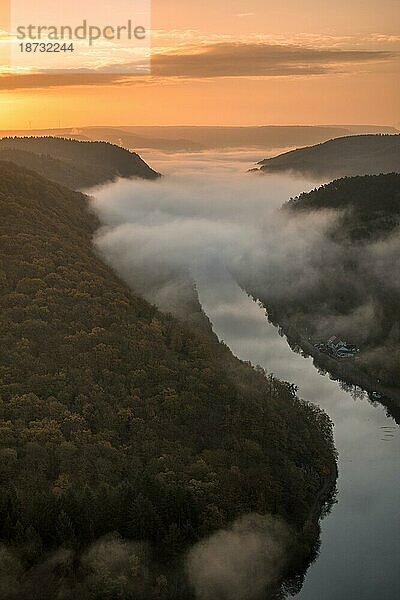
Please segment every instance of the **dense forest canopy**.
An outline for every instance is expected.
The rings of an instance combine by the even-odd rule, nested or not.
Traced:
[[[83,189],[114,180],[117,177],[137,177],[145,179],[156,179],[160,175],[153,170],[136,154],[118,146],[105,142],[80,141],[72,139],[49,137],[10,137],[0,139],[0,160],[8,160],[34,171],[51,180],[73,189]]]
[[[376,240],[381,236],[385,237],[400,225],[400,174],[392,173],[387,175],[344,178],[322,186],[308,193],[303,193],[289,201],[286,206],[290,211],[312,211],[331,210],[338,211],[340,215],[331,234],[353,240]]]
[[[266,173],[289,171],[318,179],[373,174],[384,174],[400,171],[400,135],[360,135],[356,136],[339,137],[317,145],[297,149],[259,162],[261,172]]]
[[[320,409],[296,398],[294,387],[236,359],[208,328],[195,330],[155,308],[128,288],[93,252],[92,237],[99,223],[87,209],[87,198],[9,162],[0,162],[0,475],[1,592],[4,600],[30,598],[53,599],[57,590],[65,599],[166,598],[191,598],[183,580],[175,587],[181,558],[193,543],[244,514],[255,512],[280,516],[292,530],[287,568],[293,569],[307,561],[318,534],[314,521],[316,501],[326,481],[335,477],[335,457],[330,420]],[[119,541],[119,551],[133,542],[136,561],[145,541],[150,564],[158,564],[155,572],[147,565],[143,573],[137,565],[134,592],[130,580],[115,569],[95,569],[88,558],[108,551],[106,542],[92,545],[109,534]],[[42,150],[47,141],[31,143]]]

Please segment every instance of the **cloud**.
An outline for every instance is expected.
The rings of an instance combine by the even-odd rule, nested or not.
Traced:
[[[256,76],[260,77],[306,75],[314,75],[347,70],[356,65],[388,61],[394,58],[396,54],[388,51],[368,50],[349,50],[334,48],[314,48],[297,45],[258,43],[237,43],[228,42],[205,45],[199,48],[192,48],[155,55],[152,61],[152,74],[161,77],[174,77],[195,79],[204,78],[233,77],[245,77]]]
[[[108,73],[100,74],[87,73],[55,74],[32,73],[24,75],[0,75],[0,90],[6,91],[33,89],[37,90],[41,89],[65,87],[78,86],[91,86],[119,84],[124,83],[124,78],[115,74]]]
[[[262,272],[269,286],[269,297],[282,298],[289,292],[293,295],[300,295],[316,283],[319,274],[312,268],[304,269],[310,262],[309,257],[314,251],[331,220],[331,214],[306,215],[290,220],[277,208],[289,197],[310,186],[307,181],[280,176],[265,178],[248,176],[204,177],[188,175],[181,178],[173,177],[159,182],[123,181],[100,189],[95,195],[93,205],[105,227],[98,232],[95,243],[106,260],[140,293],[164,310],[170,310],[174,302],[173,295],[174,289],[184,302],[182,281],[191,277],[196,281],[205,274],[210,277],[215,269],[226,268],[241,278],[253,272]],[[303,278],[297,275],[303,271]]]
[[[290,539],[290,529],[280,520],[269,515],[250,514],[240,518],[228,529],[218,531],[207,539],[200,542],[190,551],[187,561],[187,571],[189,579],[195,591],[197,600],[255,600],[264,598],[268,587],[277,582],[285,564],[285,557]]]
[[[97,72],[78,70],[63,74],[56,74],[39,72],[27,74],[0,74],[0,90],[37,89],[78,86],[132,85],[137,83],[158,84],[160,79],[200,79],[230,77],[277,77],[317,75],[350,71],[362,64],[382,63],[391,61],[397,57],[399,53],[382,50],[349,50],[337,47],[312,47],[308,45],[249,41],[238,42],[226,41],[214,43],[200,43],[195,46],[185,46],[166,52],[157,51],[153,54],[151,62],[151,72],[148,76],[138,73],[128,74],[137,71],[137,63],[131,62],[120,64],[112,63],[104,65]]]
[[[333,211],[293,214],[278,209],[288,198],[315,185],[305,180],[279,175],[264,178],[231,174],[217,175],[210,171],[207,177],[190,174],[175,176],[157,182],[123,181],[105,187],[96,192],[92,204],[104,226],[96,235],[95,244],[105,259],[135,290],[160,307],[181,317],[186,315],[193,292],[190,281],[196,282],[200,289],[224,278],[228,272],[244,289],[250,290],[274,307],[284,304],[294,323],[312,330],[319,341],[337,334],[363,348],[380,331],[380,302],[375,291],[386,289],[391,296],[398,293],[400,276],[396,277],[399,260],[399,241],[397,235],[373,244],[352,246],[350,258],[348,246],[339,243],[327,233],[336,223],[339,213]],[[312,314],[308,309],[311,303],[315,308]],[[342,302],[343,293],[347,300]]]

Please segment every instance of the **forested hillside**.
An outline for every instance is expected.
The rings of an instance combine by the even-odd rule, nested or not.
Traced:
[[[259,162],[261,172],[266,174],[286,171],[290,171],[305,176],[319,179],[361,175],[389,173],[400,171],[400,135],[361,135],[357,136],[340,137],[317,145],[297,149]]]
[[[400,225],[400,174],[391,173],[386,175],[343,178],[322,186],[308,193],[304,193],[288,202],[286,207],[291,211],[310,211],[333,210],[338,212],[338,219],[331,234],[338,238],[354,241],[358,240],[373,241],[386,236]]]
[[[318,536],[315,524],[311,520],[321,488],[335,478],[335,456],[329,419],[321,410],[297,399],[293,388],[236,359],[211,332],[195,332],[137,296],[94,254],[91,240],[99,222],[87,209],[87,198],[10,163],[0,161],[0,483],[0,596],[5,599],[46,599],[191,598],[183,580],[178,584],[181,557],[191,544],[241,515],[255,511],[280,515],[292,529],[287,568],[292,570],[307,561]],[[126,542],[147,542],[146,563],[141,565],[141,546],[129,546],[128,578],[117,557],[111,567],[101,553],[107,546],[91,546],[111,532]]]
[[[74,189],[82,189],[113,180],[117,177],[137,177],[145,179],[156,179],[160,175],[154,171],[136,154],[118,146],[103,142],[96,142],[50,137],[15,137],[0,139],[0,159],[10,161],[34,171],[51,180]]]
[[[317,357],[320,365],[327,367],[345,380],[367,386],[368,391],[377,392],[371,397],[384,400],[387,406],[391,406],[397,419],[400,415],[400,332],[398,315],[400,310],[399,268],[400,260],[400,174],[390,174],[339,179],[293,199],[285,205],[284,210],[290,219],[296,219],[306,212],[315,213],[327,212],[330,224],[324,235],[311,250],[303,262],[303,269],[296,274],[299,281],[308,281],[299,294],[287,294],[284,302],[270,301],[262,290],[262,283],[247,282],[247,287],[268,306],[271,318],[282,325],[285,331]],[[334,336],[349,348],[353,347],[357,350],[335,359],[335,352],[327,344]]]
[[[104,173],[101,168],[86,168],[75,162],[58,159],[46,154],[38,154],[25,150],[9,148],[0,148],[0,160],[6,161],[10,161],[17,165],[27,168],[50,180],[61,184],[73,189],[89,187],[99,182],[103,181]]]

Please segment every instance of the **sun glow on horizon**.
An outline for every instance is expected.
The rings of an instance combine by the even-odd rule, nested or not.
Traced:
[[[5,67],[4,44],[0,43],[0,97],[6,98],[0,117],[0,129],[24,129],[29,122],[33,128],[50,128],[59,123],[64,127],[119,124],[168,125],[188,124],[201,125],[221,125],[357,123],[394,125],[399,122],[400,28],[400,5],[388,0],[355,0],[350,6],[342,0],[338,0],[334,7],[316,0],[287,0],[284,7],[265,0],[223,0],[217,5],[205,8],[184,0],[152,0],[152,74],[147,76],[123,77],[107,67],[108,54],[115,54],[116,49],[98,57],[96,77],[80,73],[46,75],[19,71],[11,74]],[[4,30],[4,4],[0,13],[0,28]]]

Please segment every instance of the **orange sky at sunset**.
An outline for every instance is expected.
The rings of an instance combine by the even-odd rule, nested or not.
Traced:
[[[400,2],[396,0],[361,0],[329,2],[325,0],[220,0],[214,3],[201,3],[189,0],[152,0],[152,75],[129,77],[110,73],[98,75],[21,75],[8,72],[6,66],[0,66],[0,129],[67,127],[91,125],[175,125],[338,124],[355,123],[399,126],[400,24]],[[1,0],[1,30],[7,31],[5,13],[10,0]],[[4,62],[4,38],[0,43],[0,62]]]

